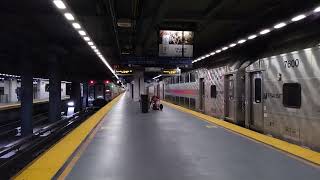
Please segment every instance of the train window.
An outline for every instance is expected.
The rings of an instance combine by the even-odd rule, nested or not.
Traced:
[[[189,83],[190,81],[190,73],[187,73],[185,76],[185,83]]]
[[[180,83],[184,83],[185,81],[184,75],[180,75]]]
[[[301,106],[301,85],[298,83],[285,83],[283,86],[283,104],[285,107],[292,108],[300,108]]]
[[[191,98],[190,99],[190,109],[195,109],[196,105],[196,103],[195,99]]]
[[[190,82],[195,82],[196,80],[195,73],[190,73]]]
[[[179,97],[177,95],[175,98],[175,103],[178,104],[179,104]]]
[[[175,79],[175,83],[178,84],[179,84],[179,76],[174,77]]]
[[[261,103],[261,98],[262,98],[261,94],[262,96],[261,92],[262,88],[261,90],[262,82],[260,78],[256,78],[255,81],[255,102],[257,103]]]
[[[184,97],[180,97],[179,105],[182,105],[183,107],[184,103]]]
[[[189,108],[189,98],[185,97],[185,107]]]
[[[216,98],[217,96],[217,92],[216,85],[211,85],[211,98]]]

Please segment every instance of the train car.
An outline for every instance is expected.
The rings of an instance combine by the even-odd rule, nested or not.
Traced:
[[[164,99],[171,102],[236,124],[295,143],[300,145],[309,147],[316,150],[320,150],[320,130],[320,103],[317,96],[317,89],[320,85],[320,51],[319,47],[315,47],[297,51],[265,58],[253,61],[241,61],[221,67],[207,69],[203,68],[184,73],[179,76],[166,78],[162,80],[163,88],[160,88],[160,94],[164,93]]]
[[[246,127],[253,129],[305,146],[312,147],[310,148],[320,150],[320,103],[318,93],[320,85],[320,47],[314,47],[279,55],[261,59],[246,68]]]

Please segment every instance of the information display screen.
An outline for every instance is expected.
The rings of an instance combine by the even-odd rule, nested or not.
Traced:
[[[194,33],[191,31],[182,31],[164,30],[160,30],[159,37],[159,56],[172,57],[193,57],[193,49]]]

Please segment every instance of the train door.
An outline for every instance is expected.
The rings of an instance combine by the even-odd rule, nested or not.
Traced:
[[[249,93],[249,97],[248,98],[249,102],[249,106],[247,107],[249,112],[248,114],[248,118],[249,128],[256,129],[254,130],[262,131],[263,129],[264,124],[263,119],[263,92],[262,73],[260,72],[251,72],[249,76],[250,80],[248,81],[249,83],[248,87]]]
[[[235,113],[234,108],[235,110],[234,103],[234,75],[230,74],[232,75],[226,75],[225,78],[225,112],[225,117],[227,120],[234,121],[235,119]]]
[[[199,93],[200,111],[204,111],[205,109],[204,105],[205,99],[205,87],[204,78],[200,78],[199,83]]]
[[[97,84],[99,83],[95,84],[95,99],[105,99],[105,85],[103,83],[99,84],[101,83]]]

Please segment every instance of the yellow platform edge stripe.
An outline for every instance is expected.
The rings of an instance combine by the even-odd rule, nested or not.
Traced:
[[[271,146],[275,148],[303,159],[317,165],[320,165],[320,153],[294,144],[278,139],[259,133],[239,126],[213,117],[205,114],[188,109],[162,100],[163,104],[164,104],[186,113],[190,114],[199,118],[206,121],[210,122],[227,129],[252,139]]]
[[[121,94],[97,112],[91,116],[79,126],[72,131],[60,140],[54,145],[49,149],[34,160],[17,174],[12,178],[19,180],[45,180],[50,179],[55,176],[55,175],[59,170],[65,163],[73,153],[77,149],[90,133],[93,128],[97,125],[120,99],[122,95]]]

